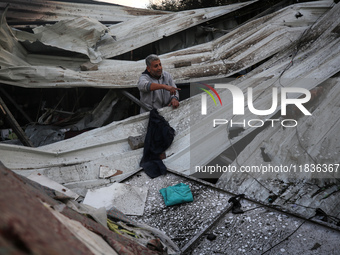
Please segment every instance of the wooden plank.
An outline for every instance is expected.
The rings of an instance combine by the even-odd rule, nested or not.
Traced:
[[[3,115],[5,119],[14,131],[16,135],[17,135],[19,139],[25,146],[34,147],[30,140],[29,139],[19,125],[4,102],[0,96],[0,101],[1,115]]]
[[[7,98],[16,108],[23,116],[29,123],[32,123],[33,121],[23,110],[21,106],[19,106],[9,94],[2,88],[0,88],[0,92],[7,97]]]

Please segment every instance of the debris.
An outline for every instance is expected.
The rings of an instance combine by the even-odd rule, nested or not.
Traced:
[[[101,39],[104,34],[108,33],[107,27],[95,19],[84,16],[60,21],[54,24],[46,26],[40,26],[33,29],[34,35],[30,34],[25,39],[33,41],[37,40],[46,45],[51,46],[70,51],[81,53],[88,56],[93,63],[98,63],[102,61],[101,51],[100,53],[95,46]],[[24,32],[20,33],[24,35]]]
[[[19,254],[90,254],[90,250],[63,226],[61,222],[52,216],[48,206],[44,206],[43,201],[51,206],[59,204],[59,202],[50,197],[47,189],[35,182],[16,174],[12,171],[3,166],[0,161],[0,168],[1,176],[0,180],[1,206],[0,221],[1,229],[0,234],[2,246],[6,250],[10,249],[11,252]],[[4,177],[2,173],[8,173]]]
[[[338,38],[334,36],[337,31],[338,24],[333,24],[328,18],[332,13],[319,17],[324,10],[316,11],[314,5],[320,5],[312,3],[310,8],[304,8],[302,4],[297,8],[289,8],[290,12],[284,10],[272,15],[250,22],[251,28],[243,25],[241,29],[231,32],[229,36],[224,36],[212,43],[198,45],[181,51],[168,54],[164,56],[164,63],[172,68],[175,72],[177,79],[198,79],[205,79],[213,77],[224,77],[252,65],[260,65],[250,77],[265,77],[266,81],[262,80],[260,86],[254,81],[247,83],[239,82],[240,88],[249,87],[251,83],[257,91],[264,89],[276,84],[269,84],[267,77],[273,76],[276,80],[279,73],[283,74],[282,70],[296,81],[293,86],[300,82],[299,76],[303,79],[312,78],[310,84],[302,84],[309,89],[339,71],[337,63],[339,51],[333,46],[338,44]],[[16,171],[33,171],[30,169],[44,169],[44,174],[71,184],[75,181],[84,182],[98,180],[98,165],[105,163],[108,172],[105,178],[110,178],[118,172],[117,168],[127,171],[134,170],[132,166],[137,167],[141,154],[141,150],[132,152],[127,148],[126,137],[132,134],[139,134],[145,127],[146,120],[143,115],[127,121],[123,121],[118,124],[111,124],[106,127],[84,135],[78,139],[74,139],[69,142],[63,142],[55,146],[47,146],[41,149],[23,148],[16,148],[3,146],[1,152],[3,159],[13,166]],[[139,64],[132,61],[108,60],[100,62],[100,72],[79,72],[79,66],[85,59],[70,58],[64,59],[53,58],[53,63],[46,54],[44,60],[37,54],[22,51],[25,58],[20,58],[20,54],[14,54],[17,50],[15,46],[13,51],[9,51],[8,46],[3,52],[2,58],[1,81],[10,85],[29,86],[92,86],[97,87],[134,86],[133,79]],[[333,162],[337,154],[327,154],[329,148],[337,152],[334,145],[339,143],[336,139],[337,123],[332,119],[337,119],[334,113],[326,121],[318,120],[316,121],[333,127],[329,130],[329,134],[321,130],[320,136],[315,136],[314,130],[321,129],[322,125],[310,122],[309,128],[305,129],[302,119],[298,129],[304,136],[300,144],[294,143],[299,138],[299,134],[289,134],[287,130],[274,130],[273,138],[280,137],[282,141],[269,140],[270,135],[266,134],[266,148],[275,158],[275,163],[287,166],[287,162],[300,163],[308,162],[295,147],[302,147],[311,158],[322,154],[323,158],[318,162]],[[223,150],[234,146],[227,139],[225,128],[223,136],[218,133],[211,133],[207,128],[207,118],[196,124],[202,124],[202,129],[190,129],[181,123],[187,122],[188,116],[184,114],[189,111],[188,104],[184,103],[176,113],[169,113],[163,109],[161,113],[169,119],[181,136],[175,142],[168,154],[166,165],[174,164],[174,169],[184,172],[188,169],[185,165],[189,157],[190,147],[184,144],[189,144],[188,134],[192,134],[199,138],[189,145],[199,144],[198,157],[189,158],[196,161],[196,158],[213,159],[216,148]],[[242,191],[263,198],[268,198],[268,191],[273,190],[270,182],[262,181],[255,182],[250,174],[248,179],[239,181],[237,185]],[[269,156],[262,147],[261,150],[262,159],[258,155],[258,147],[251,144],[242,153],[236,156],[236,161],[229,164],[249,163],[248,165],[257,165],[252,159],[260,160],[263,164],[262,158],[265,162],[272,162]],[[219,212],[217,203],[206,209],[208,203],[212,200],[209,194],[201,193],[203,203],[197,206],[192,214],[196,216],[205,210]],[[158,193],[160,186],[157,190],[155,199],[150,199],[151,215],[159,214],[158,212],[172,209],[162,207],[163,203]],[[261,238],[266,239],[269,229],[274,235],[280,232],[281,238],[285,237],[284,232],[275,231],[279,226],[272,226],[268,223],[268,230],[258,231],[255,239],[257,243]],[[139,47],[137,43],[130,47],[120,43],[127,38],[117,33],[117,47],[110,47],[117,52],[119,47],[129,50],[133,47]],[[290,47],[296,47],[300,55],[294,59],[290,59],[291,66],[284,69],[287,59],[283,54],[287,55],[292,54]],[[233,203],[233,213],[242,213],[239,196],[228,201]],[[338,211],[329,209],[327,204],[331,204],[332,200],[336,202],[335,196],[327,196],[327,200],[322,201],[324,210],[329,213]],[[182,224],[184,218],[187,222],[199,225],[204,219],[199,221],[193,215],[193,220],[188,220],[188,214],[184,214],[178,225]],[[258,105],[261,109],[261,104],[269,102],[266,97],[259,93]],[[234,247],[234,251],[249,251],[252,247]],[[274,244],[276,239],[266,241],[261,249]],[[130,22],[122,22],[122,26],[137,30]],[[163,160],[164,150],[156,154],[156,160]],[[301,201],[293,200],[298,204],[308,200],[308,196],[301,196]],[[244,133],[232,141],[245,137],[250,128],[246,128]],[[325,10],[332,8],[326,1],[318,1],[323,3]],[[326,33],[318,35],[317,31],[332,31],[330,38]],[[320,205],[302,203],[307,208],[314,208]],[[197,187],[191,186],[195,193],[195,203],[198,199]],[[319,216],[327,219],[327,215],[320,208]],[[177,232],[177,238],[181,238],[181,233],[188,234],[187,230],[179,229],[184,232]],[[112,31],[127,31],[118,25]],[[18,65],[17,62],[31,61],[29,65]],[[313,138],[309,141],[308,137],[322,137],[322,143]],[[235,219],[230,228],[232,231],[233,225],[237,226],[237,217],[231,217]],[[192,206],[194,202],[187,205],[174,208],[181,209]],[[288,199],[293,192],[288,190],[284,197]],[[95,40],[99,41],[109,34],[105,33]],[[4,44],[12,45],[6,36],[4,40]],[[277,197],[269,195],[270,202],[274,202]],[[159,201],[157,208],[153,210],[154,201]],[[160,251],[157,243],[151,242],[151,246],[156,247]],[[171,234],[175,232],[171,225],[168,229]],[[199,115],[199,111],[194,111],[190,116]],[[209,138],[214,135],[215,140],[209,143]],[[142,26],[150,29],[147,24],[140,22]],[[230,182],[230,186],[224,186],[228,190],[234,184]],[[263,184],[259,191],[255,185]],[[227,108],[231,108],[229,102],[225,101]],[[82,122],[85,126],[93,120]],[[303,10],[304,17],[300,19],[302,15],[298,10]],[[329,112],[336,112],[336,108],[331,108]],[[223,116],[231,116],[227,110]],[[101,123],[110,123],[103,119],[100,119]],[[96,49],[92,43],[89,50]],[[315,73],[317,78],[313,79],[311,73]],[[318,25],[322,21],[327,27]],[[262,217],[263,221],[258,223],[265,223],[266,217]],[[158,182],[169,176],[162,176]],[[170,217],[166,214],[165,218],[168,222]],[[287,21],[282,24],[282,16]],[[133,35],[129,40],[136,41]],[[165,14],[169,17],[179,15]],[[241,79],[247,81],[247,75]],[[154,22],[152,17],[144,20],[150,20]],[[187,17],[183,20],[189,20],[193,18]],[[8,27],[2,26],[4,32]],[[207,12],[206,17],[213,15]],[[339,6],[335,6],[338,14]],[[110,109],[106,103],[104,108]],[[269,26],[265,23],[278,25]],[[183,28],[189,26],[183,23]],[[231,238],[241,238],[235,235]],[[287,252],[282,247],[281,252]],[[297,12],[296,20],[293,16]],[[136,19],[132,24],[140,21]],[[156,33],[160,37],[165,35]],[[75,66],[74,70],[68,66]],[[315,54],[322,51],[326,53]],[[241,236],[247,232],[239,233]],[[313,118],[318,115],[313,113]],[[280,226],[283,231],[285,226]],[[308,245],[307,250],[313,245]],[[307,33],[313,30],[313,34]],[[305,190],[302,194],[308,194]],[[175,63],[182,63],[181,66]],[[155,39],[150,40],[145,45]],[[279,82],[284,81],[279,78]],[[106,194],[112,195],[108,191]],[[196,228],[196,233],[200,229]],[[287,244],[286,249],[290,248]],[[302,68],[307,66],[311,68]],[[269,160],[264,158],[268,156]],[[213,218],[209,216],[204,218]],[[252,220],[255,221],[255,215]],[[100,117],[104,116],[99,113]],[[165,186],[174,184],[170,183]],[[167,41],[171,44],[171,40]],[[326,56],[330,56],[328,60]],[[95,126],[98,124],[90,124]],[[238,222],[243,223],[243,220]]]
[[[141,238],[127,238],[112,231],[92,219],[103,213],[106,218],[106,210],[102,208],[101,212],[88,216],[89,211],[85,209],[85,214],[77,212],[79,208],[83,209],[89,207],[85,205],[79,205],[77,202],[68,200],[67,206],[59,201],[55,200],[55,190],[43,186],[31,180],[16,174],[12,171],[4,167],[0,161],[0,170],[1,174],[7,173],[6,177],[0,178],[0,186],[1,194],[7,194],[1,198],[1,209],[0,218],[1,226],[0,237],[3,239],[2,244],[19,253],[33,253],[37,251],[40,254],[51,254],[57,252],[57,254],[92,254],[89,250],[83,248],[89,244],[94,248],[107,244],[111,247],[111,251],[99,249],[101,252],[93,254],[117,254],[112,250],[126,250],[127,248],[133,251],[133,254],[158,254],[144,247],[148,240],[151,240],[159,237],[172,254],[179,251],[178,247],[163,233],[146,225],[129,221],[129,227],[120,222],[119,225],[127,229],[134,228],[137,234]],[[112,213],[122,219],[127,217],[116,209],[111,209],[110,218]],[[82,242],[84,236],[86,238],[90,237],[90,240]],[[77,225],[76,228],[69,229],[70,225]],[[82,235],[85,231],[88,234]],[[8,240],[8,236],[13,237]],[[52,218],[52,214],[56,216]],[[64,231],[67,229],[71,231]]]
[[[108,211],[112,206],[116,208],[126,215],[143,215],[147,193],[148,189],[144,187],[137,187],[129,185],[118,183],[114,183],[107,187],[100,188],[88,191],[83,202],[85,204],[90,205],[96,208],[105,207]]]
[[[297,12],[295,15],[296,18],[299,19],[297,18],[303,17],[303,13],[302,15],[301,12]]]
[[[209,234],[208,234],[207,238],[210,242],[211,241],[215,240],[217,236],[211,233]]]
[[[0,138],[1,140],[10,139],[10,135],[14,132],[13,131],[12,129],[1,129],[0,132]]]
[[[33,173],[27,177],[29,179],[38,183],[42,185],[50,188],[60,192],[69,197],[74,199],[75,201],[79,196],[79,195],[69,189],[58,183],[39,173]]]
[[[82,243],[94,254],[111,254],[118,255],[112,247],[102,238],[97,234],[91,231],[84,226],[78,221],[70,219],[59,212],[50,208],[49,206],[46,206],[56,219],[58,219],[62,225],[66,227],[78,240]]]
[[[163,15],[141,16],[108,28],[94,21],[92,14],[87,18],[68,15],[70,24],[63,20],[51,26],[56,32],[66,38],[67,44],[61,39],[40,38],[48,45],[53,45],[59,48],[73,52],[80,51],[96,62],[102,58],[106,60],[99,63],[99,70],[87,73],[78,71],[79,65],[85,62],[83,58],[75,57],[68,60],[80,62],[76,65],[66,64],[62,61],[62,66],[43,58],[48,64],[44,66],[19,63],[16,66],[25,66],[31,75],[22,75],[22,70],[14,69],[7,73],[3,72],[5,77],[0,77],[1,82],[6,82],[10,80],[13,85],[25,87],[85,86],[106,87],[135,87],[134,79],[140,63],[133,61],[124,61],[113,59],[108,59],[131,51],[146,45],[154,43],[162,46],[162,39],[164,35],[164,27],[166,27],[167,35],[174,34],[178,37],[179,32],[185,30],[190,35],[188,27],[196,27],[203,22],[207,22],[207,19],[202,19],[202,15],[208,15],[210,20],[224,15],[253,3],[249,2],[198,10],[183,11],[175,14],[171,13],[162,13]],[[195,46],[182,49],[181,54],[173,53],[165,58],[169,59],[169,66],[176,82],[183,81],[187,82],[203,78],[217,78],[238,73],[270,57],[289,46],[292,42],[296,41],[305,30],[307,26],[315,21],[316,15],[312,14],[315,8],[329,10],[329,4],[321,3],[306,4],[306,9],[301,5],[293,9],[286,9],[275,15],[258,19],[238,31],[233,31],[205,44],[196,45],[197,41],[201,42],[206,40],[202,34],[198,40],[195,35],[189,45],[195,44]],[[294,15],[303,8],[305,15],[303,24],[295,25],[293,30],[282,23],[282,17],[287,17],[286,23],[298,22]],[[28,40],[35,41],[36,35],[19,36],[16,31],[11,38],[15,42]],[[14,62],[25,62],[15,56],[10,56],[14,59],[8,59],[2,68],[6,70]],[[174,63],[191,61],[191,67],[174,68]],[[178,42],[166,39],[166,46],[172,46]],[[35,63],[41,63],[42,59],[39,53],[34,58]],[[60,26],[64,26],[70,34],[64,34]],[[152,25],[157,21],[163,25],[156,28]],[[51,34],[50,28],[43,27],[42,30]],[[268,37],[272,38],[272,43],[267,44]],[[75,35],[83,36],[83,40],[79,40]],[[49,74],[42,77],[40,72],[45,72]],[[187,44],[180,39],[180,46]],[[200,54],[199,58],[191,52],[196,52]],[[90,38],[86,38],[86,32],[90,33]],[[169,52],[167,47],[162,53]],[[74,43],[70,37],[76,39]],[[250,47],[256,51],[249,51]],[[135,40],[137,35],[140,40]],[[33,15],[37,15],[35,9]],[[30,51],[24,48],[24,52]],[[142,32],[136,34],[137,30]],[[42,32],[38,31],[40,37]],[[91,31],[92,27],[96,31]],[[100,68],[103,63],[104,68]],[[63,66],[66,70],[59,67]],[[11,17],[13,21],[13,12]],[[117,40],[112,37],[116,36]]]
[[[70,208],[84,215],[88,215],[92,217],[94,220],[102,225],[106,228],[108,228],[107,225],[107,216],[106,209],[103,207],[99,208],[95,208],[89,205],[83,204],[84,203],[79,203],[75,201],[67,201],[66,205]]]
[[[134,238],[138,238],[138,235],[132,231],[128,231],[130,230],[124,228],[121,224],[115,222],[109,219],[107,219],[107,224],[109,229],[119,234],[122,234],[134,237]]]
[[[37,147],[50,144],[53,143],[64,140],[65,136],[65,133],[70,130],[56,126],[46,125],[37,125],[33,124],[35,125],[28,125],[25,131],[26,134],[34,146]]]
[[[15,133],[23,144],[23,145],[31,147],[34,147],[32,143],[26,135],[10,111],[7,107],[5,103],[0,96],[0,116],[4,116],[3,117],[9,124],[14,131]]]
[[[115,176],[122,174],[123,172],[120,170],[111,169],[110,167],[101,165],[99,169],[99,178],[104,179],[108,179]]]
[[[328,220],[328,215],[320,208],[316,208],[315,213],[315,217],[316,217],[321,220],[327,222]]]
[[[263,157],[264,162],[271,162],[271,158],[269,156],[265,151],[265,148],[264,147],[260,147],[261,151],[262,159]]]
[[[121,96],[119,96],[115,90],[109,90],[100,102],[94,109],[89,112],[87,112],[85,116],[75,124],[70,125],[71,130],[75,131],[76,130],[81,130],[100,127],[115,120],[120,120],[126,117],[127,101]]]
[[[228,138],[231,139],[238,136],[239,134],[245,130],[243,127],[229,127],[228,130],[229,134],[228,132]]]
[[[317,250],[320,246],[321,248],[321,244],[317,243],[313,244],[315,245],[309,250]]]
[[[144,147],[144,145],[145,135],[141,135],[137,136],[129,136],[128,138],[128,142],[130,146],[131,149],[134,150]]]
[[[275,201],[278,197],[278,195],[274,194],[275,195],[270,195],[268,198],[268,202],[270,203],[274,203]]]
[[[242,206],[239,200],[245,196],[244,194],[241,194],[230,198],[228,201],[228,202],[233,204],[232,211],[233,214],[241,214],[245,212],[241,209]]]
[[[81,65],[80,66],[81,71],[97,71],[98,69],[98,65],[90,62],[87,62]]]
[[[185,61],[187,62],[174,63],[174,67],[177,68],[186,67],[187,66],[191,66],[191,61]]]
[[[166,188],[161,189],[160,192],[162,195],[166,206],[170,206],[174,205],[193,201],[193,196],[190,189],[189,185],[187,185],[183,183],[180,183],[173,186],[170,186]]]
[[[148,242],[147,245],[147,246],[150,250],[154,250],[160,252],[164,252],[164,247],[163,245],[158,238],[157,239],[153,239]]]

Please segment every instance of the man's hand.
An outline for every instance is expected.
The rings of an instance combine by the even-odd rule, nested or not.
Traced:
[[[170,95],[176,95],[176,91],[178,90],[182,90],[179,88],[174,87],[167,85],[165,86],[167,86],[166,91],[167,89],[170,93]]]
[[[177,108],[179,106],[179,102],[176,98],[172,98],[170,104],[168,105],[174,107],[172,108]]]

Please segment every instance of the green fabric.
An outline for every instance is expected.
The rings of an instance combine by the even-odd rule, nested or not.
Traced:
[[[192,194],[189,186],[183,183],[179,183],[179,184],[165,188],[161,189],[160,192],[162,195],[164,199],[166,206],[170,206],[182,203],[188,202],[192,202],[193,200],[193,196]]]

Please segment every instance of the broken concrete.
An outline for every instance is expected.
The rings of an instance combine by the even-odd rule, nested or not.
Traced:
[[[128,142],[130,146],[131,149],[134,150],[144,147],[145,133],[144,135],[134,136],[129,136],[128,138]]]

